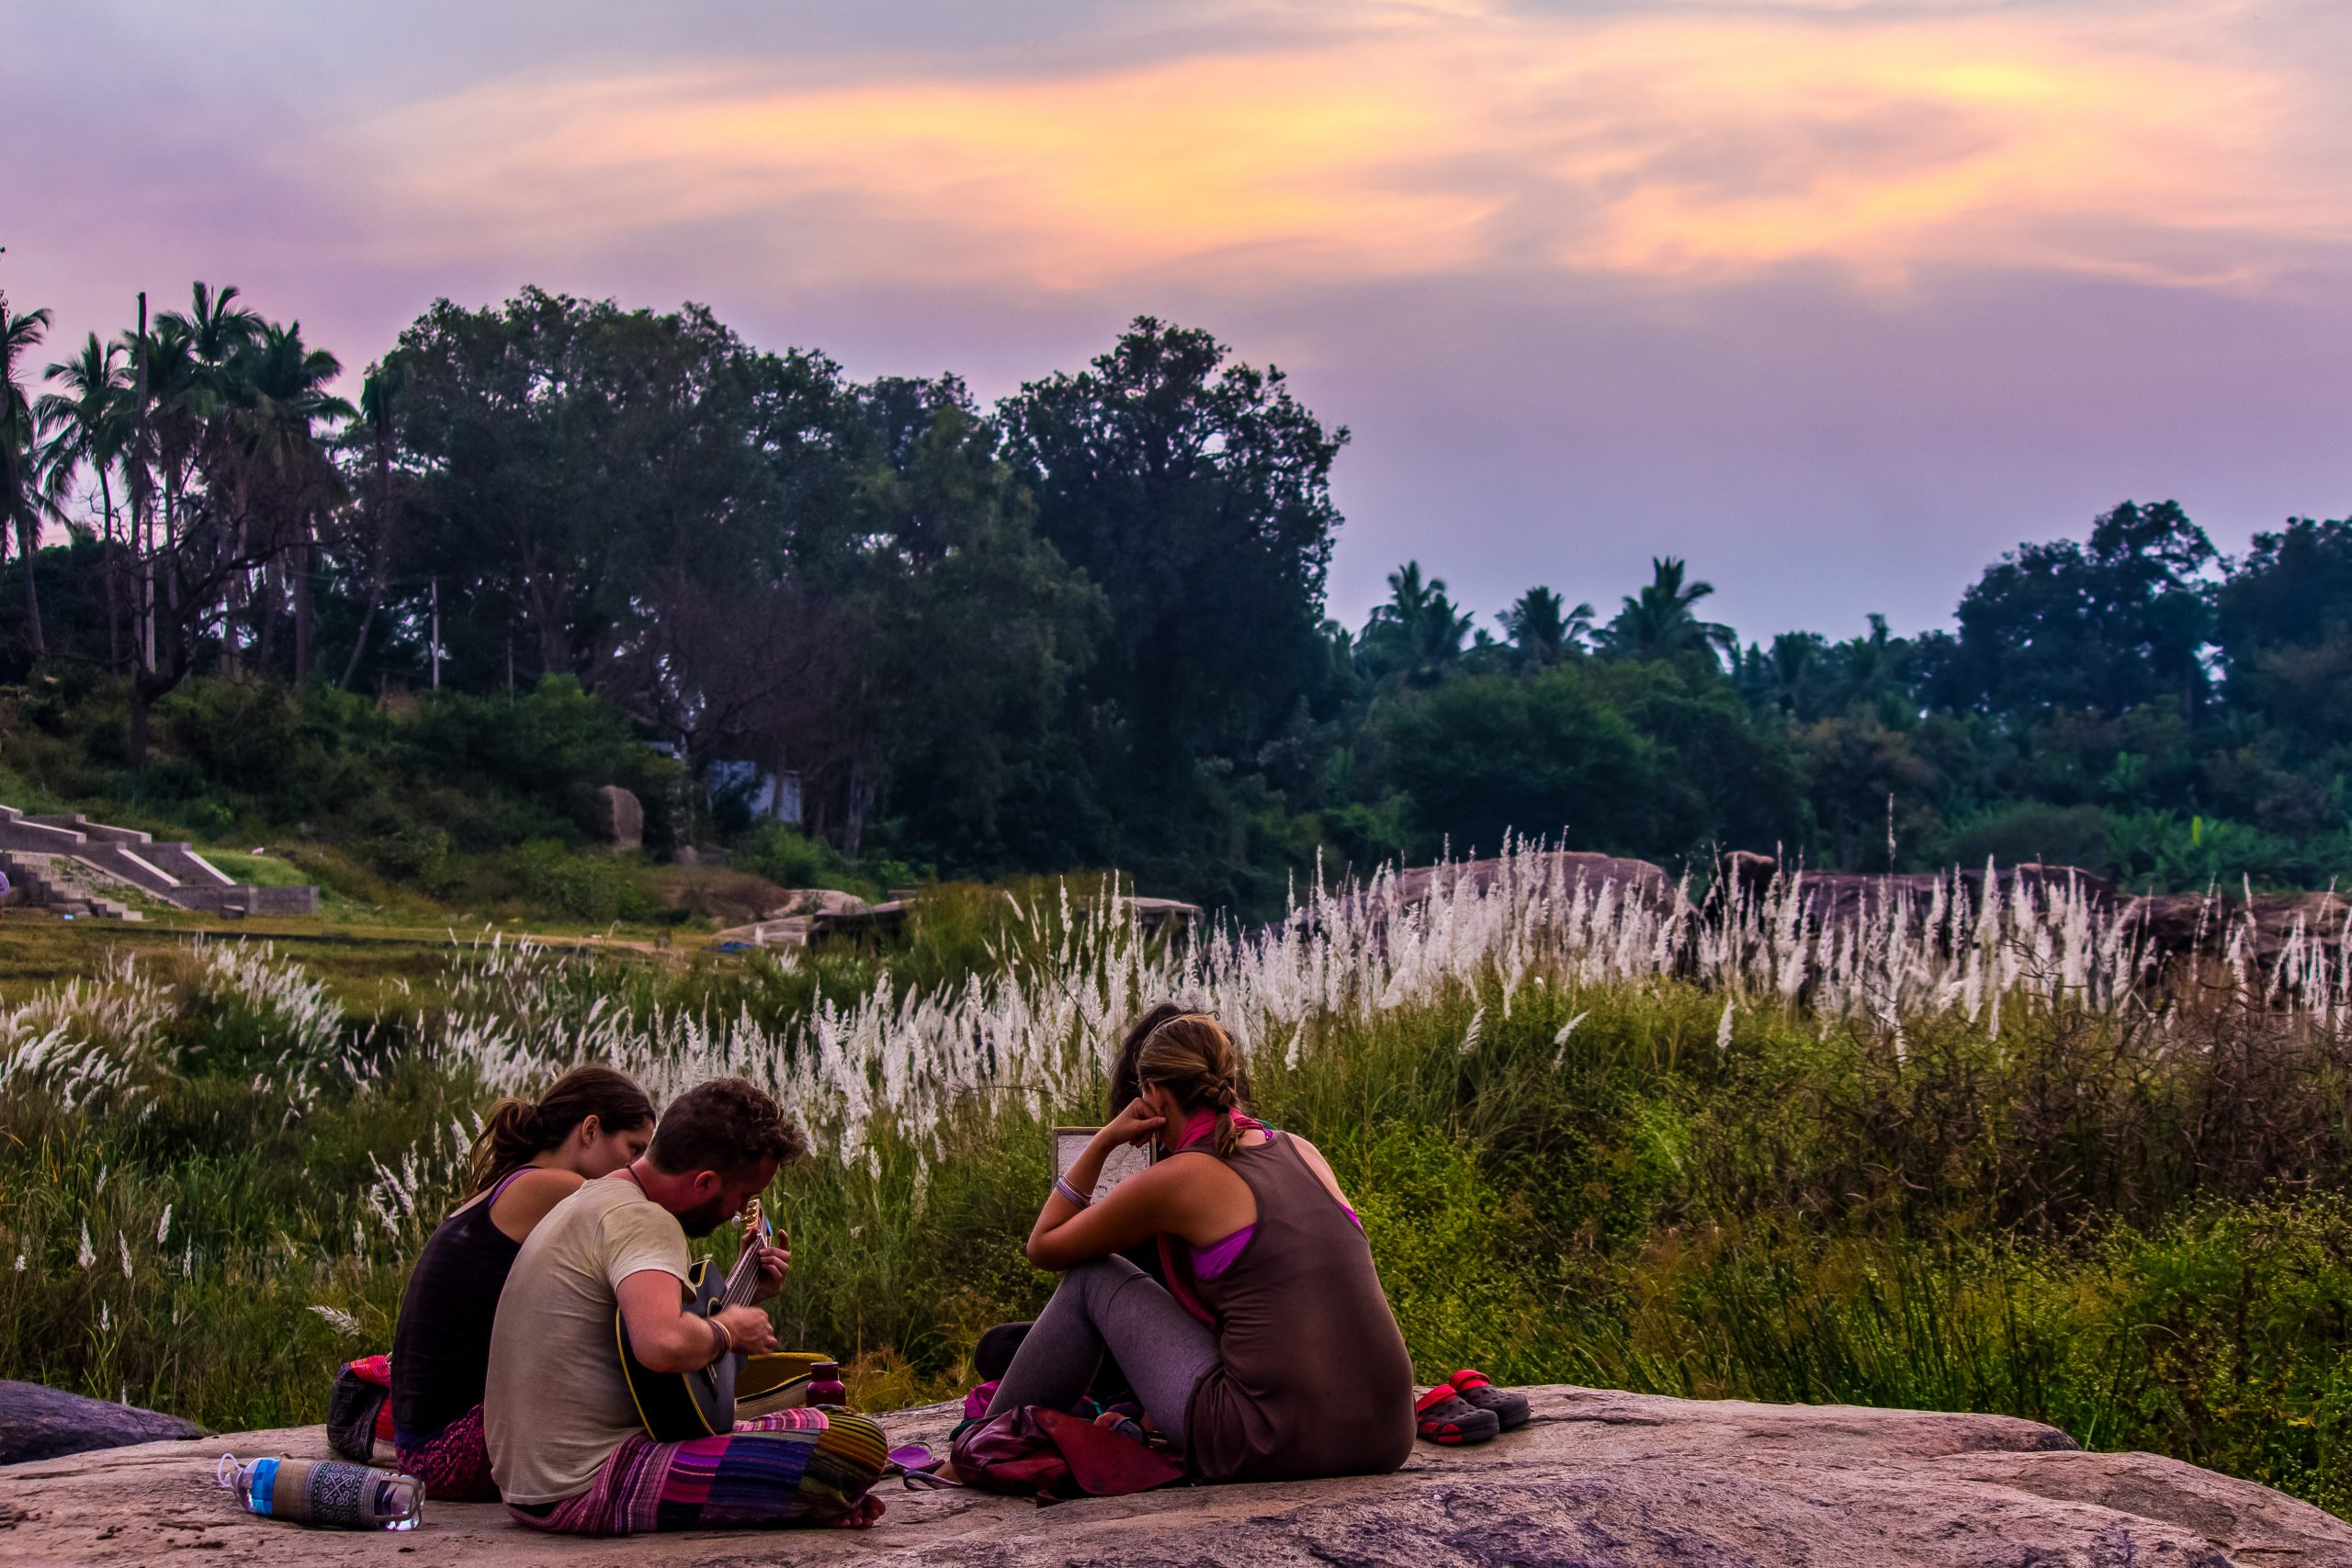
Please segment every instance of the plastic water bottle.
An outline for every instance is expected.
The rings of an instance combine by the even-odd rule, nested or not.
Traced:
[[[842,1407],[846,1405],[847,1390],[842,1380],[838,1364],[831,1361],[820,1361],[812,1365],[806,1392],[807,1404],[811,1406]]]
[[[411,1530],[420,1523],[425,1491],[421,1480],[404,1473],[350,1463],[265,1457],[243,1462],[233,1454],[224,1454],[216,1465],[216,1482],[235,1493],[243,1506],[252,1514],[326,1527],[358,1529]]]

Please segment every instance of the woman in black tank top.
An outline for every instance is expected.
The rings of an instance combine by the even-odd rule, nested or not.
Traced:
[[[583,1066],[563,1075],[537,1104],[510,1097],[495,1105],[473,1148],[474,1195],[437,1226],[420,1255],[403,1295],[391,1353],[390,1402],[395,1448],[401,1468],[424,1482],[430,1495],[447,1501],[496,1501],[481,1421],[492,1329],[501,1292],[522,1242],[549,1211],[583,1183],[621,1168],[645,1151],[654,1127],[653,1105],[633,1080],[605,1066]]]

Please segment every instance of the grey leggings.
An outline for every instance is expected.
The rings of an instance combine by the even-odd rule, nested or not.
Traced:
[[[1210,1330],[1184,1310],[1161,1284],[1125,1258],[1111,1255],[1068,1269],[1046,1307],[1023,1340],[989,1405],[989,1416],[1026,1404],[1067,1410],[1087,1393],[1106,1350],[1114,1358],[1156,1428],[1182,1448],[1189,1400],[1196,1383],[1217,1361],[1216,1341]]]

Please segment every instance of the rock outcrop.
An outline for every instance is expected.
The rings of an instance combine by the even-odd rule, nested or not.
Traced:
[[[0,1556],[17,1565],[148,1563],[191,1547],[211,1549],[213,1563],[270,1565],[401,1561],[420,1564],[898,1562],[941,1565],[1159,1564],[1549,1565],[1553,1568],[2352,1568],[2352,1525],[2260,1486],[2149,1455],[2082,1453],[2056,1429],[2007,1417],[1690,1401],[1556,1387],[1531,1391],[1536,1416],[1528,1428],[1468,1450],[1421,1446],[1396,1476],[1169,1491],[1051,1506],[968,1491],[885,1494],[890,1511],[875,1529],[779,1538],[715,1533],[559,1543],[514,1525],[496,1507],[428,1504],[424,1528],[401,1539],[332,1534],[244,1517],[209,1478],[216,1450],[324,1454],[320,1428],[239,1435],[202,1445],[155,1445],[0,1471]],[[942,1444],[956,1411],[943,1404],[882,1417],[895,1440]]]
[[[201,1428],[181,1418],[134,1406],[93,1399],[32,1383],[0,1379],[0,1466],[95,1450],[198,1436]]]
[[[613,853],[634,853],[642,848],[645,817],[639,796],[624,786],[608,784],[594,791],[591,829],[602,846]]]

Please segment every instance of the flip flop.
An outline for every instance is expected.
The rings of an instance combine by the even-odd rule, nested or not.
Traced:
[[[1525,1395],[1515,1391],[1497,1387],[1481,1371],[1464,1368],[1454,1374],[1448,1383],[1465,1404],[1496,1415],[1501,1431],[1510,1431],[1526,1424],[1530,1417],[1530,1404]]]
[[[965,1483],[940,1476],[936,1472],[944,1461],[933,1457],[926,1445],[916,1443],[889,1450],[884,1475],[899,1475],[904,1489],[911,1491],[961,1487]]]
[[[1492,1439],[1500,1430],[1499,1419],[1493,1411],[1477,1408],[1464,1401],[1451,1383],[1440,1383],[1415,1403],[1418,1437],[1443,1446],[1464,1446]]]

